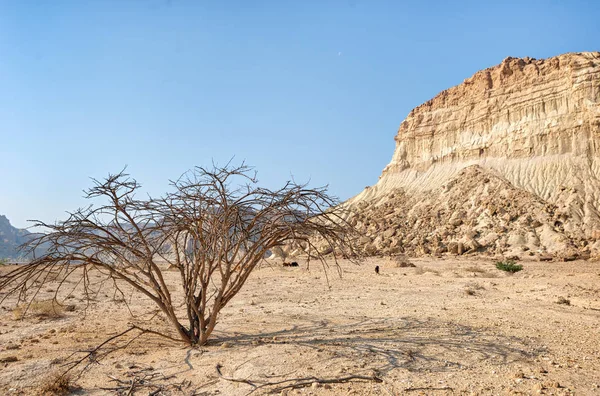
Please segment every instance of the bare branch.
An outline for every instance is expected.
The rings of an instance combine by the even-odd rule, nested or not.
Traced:
[[[291,181],[278,190],[270,190],[259,186],[255,172],[248,165],[232,166],[230,162],[223,167],[214,166],[210,169],[197,167],[171,182],[171,191],[159,198],[137,198],[140,184],[123,170],[102,180],[95,180],[85,196],[95,203],[70,213],[66,220],[53,224],[35,222],[36,227],[45,227],[49,232],[38,236],[25,248],[33,250],[40,246],[49,246],[45,254],[1,277],[0,290],[5,293],[3,300],[15,294],[18,301],[32,301],[46,282],[62,277],[55,294],[64,287],[66,276],[80,276],[76,286],[80,285],[88,302],[96,297],[104,282],[111,282],[124,301],[124,286],[150,299],[164,318],[171,323],[174,334],[164,334],[160,331],[133,327],[125,332],[136,330],[180,340],[190,345],[204,345],[216,326],[219,313],[241,289],[253,271],[275,248],[292,245],[302,247],[309,261],[315,258],[327,267],[326,254],[336,263],[339,257],[358,258],[358,253],[354,248],[355,229],[346,222],[347,214],[335,198],[328,195],[326,188],[313,188]],[[180,276],[177,283],[167,282],[166,267],[176,268]],[[91,271],[102,277],[97,283],[91,283]]]

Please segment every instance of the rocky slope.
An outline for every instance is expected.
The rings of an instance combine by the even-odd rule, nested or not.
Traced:
[[[9,220],[4,215],[0,215],[0,259],[11,258],[17,258],[19,255],[18,248],[21,244],[26,242],[31,235],[28,231],[15,228],[11,225]]]
[[[434,98],[411,111],[400,127],[396,139],[396,150],[376,185],[366,189],[347,203],[357,213],[353,220],[364,234],[363,245],[371,253],[392,253],[401,249],[411,254],[455,252],[459,243],[463,252],[486,252],[496,254],[542,255],[547,254],[572,256],[572,252],[595,255],[600,248],[600,173],[600,52],[566,54],[544,60],[507,58],[500,65],[478,72],[459,85],[442,92]]]

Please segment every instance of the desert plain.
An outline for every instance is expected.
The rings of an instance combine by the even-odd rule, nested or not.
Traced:
[[[332,261],[326,271],[319,263],[299,260],[299,267],[283,267],[279,261],[263,265],[252,274],[244,288],[223,311],[209,344],[194,348],[150,334],[129,333],[106,344],[104,350],[119,347],[110,354],[85,355],[105,340],[128,329],[131,323],[156,330],[171,331],[168,323],[153,313],[153,303],[136,293],[119,298],[110,284],[103,284],[89,304],[77,283],[77,272],[68,281],[76,289],[57,314],[32,311],[20,319],[15,299],[6,301],[0,310],[0,395],[38,395],[52,388],[49,384],[75,360],[86,358],[69,379],[72,394],[107,395],[246,395],[250,394],[317,395],[447,395],[512,394],[585,395],[600,394],[600,263],[593,261],[549,262],[522,261],[523,271],[511,274],[498,270],[492,257],[445,257],[409,259],[415,267],[400,266],[407,260],[371,257],[359,265],[342,260],[338,269]],[[49,282],[35,299],[39,302],[53,298],[56,286]],[[168,282],[177,283],[177,272],[167,271]],[[5,274],[12,267],[3,266],[0,272]]]

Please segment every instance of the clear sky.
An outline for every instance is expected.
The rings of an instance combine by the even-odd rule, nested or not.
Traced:
[[[165,192],[169,180],[196,165],[225,164],[232,156],[255,166],[262,184],[274,189],[292,176],[298,181],[310,181],[314,186],[329,184],[331,193],[345,200],[375,182],[392,155],[396,130],[410,110],[444,89],[457,84],[480,69],[500,63],[506,56],[544,58],[567,52],[600,50],[600,1],[375,1],[352,0],[336,1],[300,0],[255,1],[107,0],[0,1],[0,210],[18,227],[27,227],[27,219],[53,220],[64,218],[65,212],[83,205],[82,190],[90,185],[89,177],[99,178],[125,167],[154,196]]]

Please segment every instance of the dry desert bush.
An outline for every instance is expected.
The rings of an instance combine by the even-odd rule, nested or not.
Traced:
[[[48,230],[28,245],[30,252],[40,245],[49,246],[46,254],[0,277],[0,291],[6,293],[0,302],[15,294],[20,305],[19,316],[33,309],[48,315],[59,315],[58,307],[50,303],[32,304],[29,296],[34,296],[52,280],[56,295],[64,288],[70,275],[80,280],[87,299],[91,299],[90,280],[102,278],[112,284],[125,302],[124,284],[154,302],[157,309],[171,326],[172,332],[131,327],[143,333],[153,333],[192,345],[204,345],[216,326],[218,314],[240,290],[256,266],[264,260],[270,250],[293,242],[303,247],[309,259],[318,259],[326,266],[324,251],[333,252],[333,260],[337,263],[338,254],[356,258],[353,241],[355,229],[345,221],[346,215],[324,188],[311,188],[290,181],[277,191],[260,187],[254,173],[245,165],[234,167],[228,165],[224,167],[196,168],[171,183],[172,191],[159,198],[139,198],[139,183],[123,172],[95,181],[85,196],[93,202],[90,206],[76,210],[64,221],[52,224],[37,221],[34,225]],[[166,281],[165,264],[179,274],[177,283]],[[315,237],[325,242],[329,249],[314,245]]]
[[[46,396],[61,396],[71,394],[74,389],[71,377],[67,374],[63,375],[64,374],[55,373],[45,378],[44,378],[38,387],[39,394]]]
[[[47,300],[35,301],[35,300],[28,303],[21,304],[14,308],[12,312],[15,319],[20,320],[28,313],[35,317],[46,319],[55,319],[63,317],[66,307],[57,303],[55,300]]]

